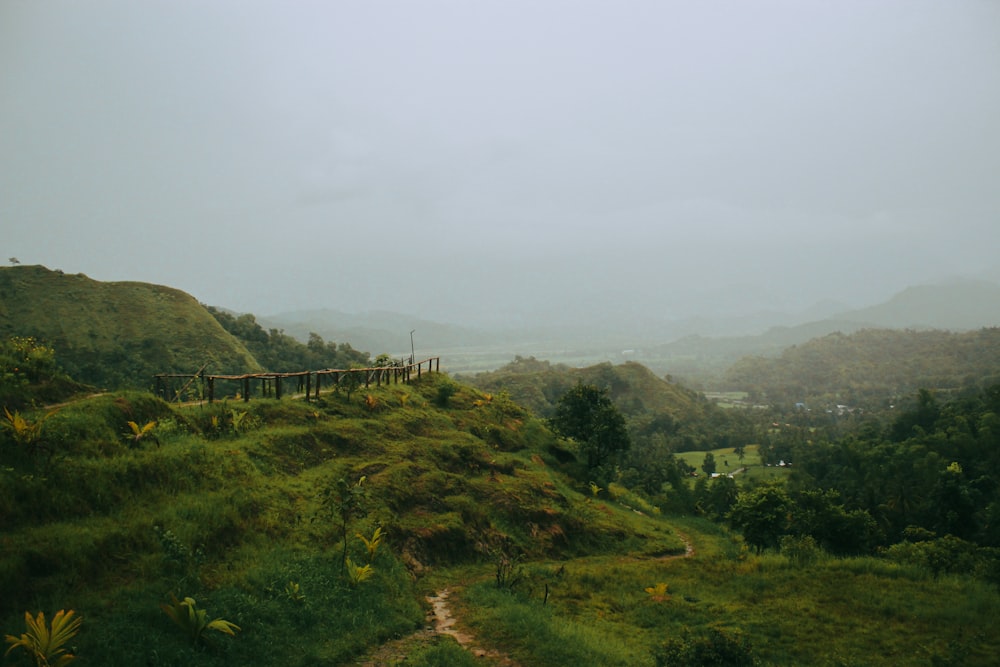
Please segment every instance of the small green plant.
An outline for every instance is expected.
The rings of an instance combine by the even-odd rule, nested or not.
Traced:
[[[645,592],[649,595],[651,600],[655,602],[663,602],[670,599],[669,588],[668,584],[659,581],[655,586],[644,588]]]
[[[371,578],[374,574],[374,569],[370,564],[358,565],[353,562],[350,558],[346,558],[346,570],[348,579],[352,585],[357,585]]]
[[[379,546],[384,535],[382,528],[380,527],[376,527],[370,539],[359,533],[355,534],[364,544],[367,550],[369,563],[373,562]]]
[[[821,550],[816,541],[812,536],[808,535],[800,536],[786,535],[781,537],[779,544],[781,554],[785,555],[790,562],[794,563],[800,567],[806,567],[815,563],[819,558],[821,554]]]
[[[377,398],[371,394],[367,394],[365,400],[365,406],[371,413],[377,410],[379,406],[379,402]]]
[[[34,455],[40,448],[42,439],[42,429],[46,421],[58,411],[53,410],[34,422],[29,421],[15,410],[12,414],[5,406],[4,410],[5,420],[4,425],[10,431],[15,442],[30,456]]]
[[[59,610],[52,619],[50,629],[46,624],[44,613],[39,611],[37,618],[33,618],[29,612],[25,612],[26,632],[18,638],[11,635],[6,635],[6,641],[10,646],[4,656],[21,647],[33,660],[37,667],[62,667],[76,658],[64,645],[76,635],[82,622],[81,617],[74,617],[75,611]]]
[[[166,570],[182,574],[181,582],[185,581],[189,574],[197,573],[197,568],[203,563],[204,555],[201,547],[190,548],[171,530],[165,529],[158,525],[154,525],[154,529],[163,551],[163,562]]]
[[[238,411],[234,409],[231,412],[231,421],[232,431],[234,435],[238,435],[244,429],[244,422],[247,416],[247,411]]]
[[[438,407],[445,408],[449,405],[451,398],[457,393],[458,389],[457,385],[449,381],[444,381],[438,388],[435,397],[435,403]]]
[[[288,598],[290,600],[297,603],[301,603],[305,601],[305,596],[301,589],[301,587],[299,583],[293,581],[289,581],[284,590],[285,594]]]
[[[514,591],[515,587],[524,580],[525,574],[522,566],[523,554],[515,553],[515,548],[510,538],[505,538],[502,542],[500,547],[496,548],[491,551],[496,567],[495,576],[497,588],[510,592]]]
[[[213,630],[233,637],[242,628],[229,621],[219,618],[207,621],[207,610],[197,608],[195,599],[186,596],[183,600],[179,600],[171,594],[171,602],[160,604],[161,608],[195,645],[204,641],[207,631]]]
[[[594,482],[589,482],[589,487],[593,497],[597,498],[600,492],[604,490],[604,489]]]
[[[151,421],[140,427],[136,421],[128,421],[127,423],[130,428],[131,433],[125,435],[130,439],[130,445],[133,447],[138,446],[141,440],[142,440],[151,433],[157,425],[157,421]]]
[[[350,523],[354,518],[361,516],[365,513],[366,500],[366,491],[363,485],[367,477],[361,476],[355,484],[350,484],[344,476],[337,479],[321,492],[320,496],[321,512],[328,517],[332,518],[337,522],[342,541],[341,563],[343,572],[347,572],[348,531]]]

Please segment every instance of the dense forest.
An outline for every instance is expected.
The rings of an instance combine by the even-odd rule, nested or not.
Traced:
[[[235,315],[224,310],[210,306],[205,306],[206,310],[213,315],[226,331],[243,343],[265,370],[280,372],[334,368],[344,369],[359,365],[369,365],[371,358],[369,353],[357,351],[348,343],[325,342],[321,336],[310,332],[307,343],[303,343],[277,329],[264,330],[252,314]]]
[[[800,402],[817,409],[827,409],[839,404],[868,409],[883,409],[923,388],[946,392],[970,386],[985,387],[1000,381],[1000,328],[985,328],[980,330],[960,333],[937,330],[920,331],[908,330],[866,329],[849,335],[836,333],[813,339],[806,343],[789,347],[776,358],[746,357],[733,364],[725,374],[724,387],[749,392],[753,402],[790,406]]]

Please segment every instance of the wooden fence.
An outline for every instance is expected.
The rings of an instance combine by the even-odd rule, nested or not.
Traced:
[[[291,384],[295,382],[294,393],[304,393],[306,399],[319,398],[322,387],[327,386],[337,389],[345,379],[355,387],[399,383],[409,383],[415,376],[418,380],[424,372],[440,372],[440,357],[433,357],[418,362],[381,367],[346,369],[330,369],[285,373],[252,373],[235,375],[207,374],[201,371],[193,374],[158,374],[154,376],[156,394],[166,400],[178,400],[195,381],[201,381],[208,403],[215,401],[217,381],[238,383],[239,393],[244,401],[249,401],[254,383],[259,382],[261,397],[273,397],[280,400]],[[175,390],[173,384],[185,381],[179,390]]]

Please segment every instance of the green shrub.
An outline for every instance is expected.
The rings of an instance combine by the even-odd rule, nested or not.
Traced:
[[[667,640],[653,652],[656,667],[705,667],[716,666],[737,667],[752,667],[760,663],[755,656],[749,639],[739,631],[728,632],[715,628],[709,628],[704,634],[696,635],[686,627],[681,637]]]

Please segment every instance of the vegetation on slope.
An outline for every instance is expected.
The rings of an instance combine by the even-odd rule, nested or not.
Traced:
[[[154,374],[167,372],[194,373],[204,366],[208,372],[245,372],[259,369],[259,365],[244,345],[225,331],[193,297],[173,288],[137,282],[97,282],[81,274],[69,275],[40,266],[0,267],[0,338],[7,339],[12,336],[33,337],[44,345],[57,350],[60,368],[78,381],[104,388],[149,388]]]
[[[694,656],[714,645],[769,664],[924,664],[932,659],[983,665],[1000,646],[987,630],[1000,605],[995,590],[963,574],[934,573],[919,563],[832,559],[817,547],[750,554],[720,527],[700,521],[661,517],[622,488],[588,485],[573,442],[558,440],[544,424],[504,396],[485,394],[435,373],[412,385],[384,386],[359,395],[329,394],[318,402],[261,400],[185,407],[170,406],[146,393],[117,393],[81,400],[46,418],[38,434],[48,453],[27,449],[10,426],[0,433],[2,521],[0,628],[18,634],[25,611],[73,609],[84,619],[73,650],[86,665],[352,664],[371,647],[414,631],[424,623],[423,596],[442,586],[458,587],[455,604],[463,625],[522,664],[654,665],[678,654]],[[233,638],[211,630],[185,636],[160,607],[188,597],[210,619],[221,619],[241,628]],[[414,649],[412,664],[433,664],[453,648]],[[695,546],[695,556],[687,559],[679,528]],[[45,413],[26,413],[28,423],[39,423]]]
[[[575,368],[529,358],[516,357],[514,361],[495,371],[482,373],[464,379],[484,391],[508,393],[512,399],[547,419],[554,416],[560,398],[578,384],[592,385],[606,391],[618,410],[625,416],[632,439],[640,442],[652,438],[661,440],[661,445],[672,451],[708,450],[751,439],[746,421],[741,415],[723,410],[699,394],[667,380],[659,378],[641,364],[630,362],[618,365],[604,363],[583,368]]]
[[[211,306],[205,306],[209,313],[231,334],[243,343],[265,370],[279,372],[314,370],[331,368],[344,369],[357,365],[368,366],[370,361],[370,353],[357,351],[348,343],[325,342],[317,333],[309,333],[307,343],[302,343],[278,329],[273,328],[266,331],[258,324],[254,315],[250,314],[235,315]]]
[[[486,397],[436,374],[413,386],[383,387],[350,401],[338,394],[316,403],[268,400],[177,408],[142,393],[106,395],[74,402],[46,420],[40,434],[46,454],[24,447],[10,427],[0,435],[3,539],[0,611],[11,629],[25,608],[73,607],[87,619],[78,650],[103,664],[172,664],[201,650],[173,640],[169,620],[157,607],[171,596],[193,598],[205,609],[244,628],[237,639],[212,638],[204,664],[341,663],[371,644],[418,627],[423,619],[412,577],[441,566],[525,558],[567,558],[593,551],[680,553],[684,546],[665,524],[622,522],[626,509],[594,510],[568,480],[545,463],[553,435],[513,403]],[[360,482],[364,497],[341,531],[342,479],[352,488]],[[297,659],[291,640],[321,627],[325,630]],[[378,528],[386,535],[373,559],[356,533],[372,538]],[[139,645],[117,639],[126,629],[149,639]],[[369,563],[374,571],[369,581],[358,570]],[[345,533],[349,561],[339,559]],[[340,609],[333,619],[321,610]]]
[[[734,364],[726,374],[727,387],[748,391],[754,401],[790,405],[800,401],[818,409],[842,404],[872,408],[883,408],[922,388],[944,390],[973,386],[984,387],[1000,381],[1000,328],[988,328],[961,334],[944,331],[907,331],[868,329],[848,335],[834,333],[787,349],[777,358],[747,357]]]

